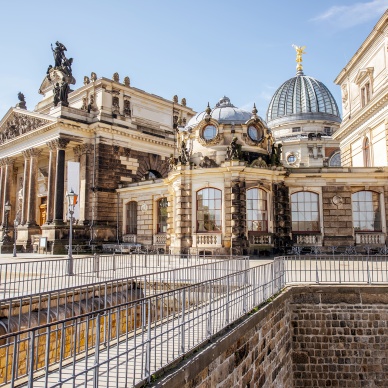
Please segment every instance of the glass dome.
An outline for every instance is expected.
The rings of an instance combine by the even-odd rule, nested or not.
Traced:
[[[309,76],[305,76],[300,70],[296,76],[283,83],[274,94],[269,105],[267,113],[267,122],[270,127],[276,124],[280,124],[283,122],[297,120],[328,120],[337,122],[341,122],[339,110],[335,100],[328,88],[321,82]]]

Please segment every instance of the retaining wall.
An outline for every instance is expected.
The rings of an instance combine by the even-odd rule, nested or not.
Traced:
[[[288,288],[272,302],[233,327],[164,376],[159,378],[153,386],[163,386],[184,388],[263,387],[273,388],[312,387],[386,387],[388,379],[388,287],[382,286],[299,286]]]

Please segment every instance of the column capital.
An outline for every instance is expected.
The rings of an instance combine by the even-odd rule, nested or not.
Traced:
[[[0,159],[0,166],[13,165],[15,163],[15,159],[7,157]]]
[[[74,155],[77,157],[79,157],[84,154],[89,154],[94,151],[94,146],[91,144],[80,144],[82,145],[78,145],[73,148]]]
[[[42,152],[42,149],[32,148],[22,151],[22,153],[25,159],[31,158],[34,157],[39,157]]]
[[[66,149],[66,148],[70,141],[66,139],[60,138],[49,141],[49,142],[46,143],[50,150],[55,150],[62,149],[62,150]]]

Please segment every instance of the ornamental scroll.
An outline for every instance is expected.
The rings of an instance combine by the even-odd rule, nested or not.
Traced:
[[[49,123],[50,121],[41,118],[19,114],[20,113],[14,113],[4,124],[0,130],[0,145],[19,136],[43,126]]]

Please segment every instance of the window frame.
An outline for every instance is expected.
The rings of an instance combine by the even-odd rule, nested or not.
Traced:
[[[131,201],[126,203],[126,221],[125,228],[126,234],[138,235],[137,234],[137,228],[138,208],[138,202],[136,201]],[[130,206],[134,206],[135,207],[131,210],[133,211],[134,209],[134,214],[133,216],[133,212],[131,216],[131,211]],[[131,219],[134,217],[134,220]]]
[[[290,198],[291,210],[291,227],[292,233],[296,234],[300,233],[307,234],[317,234],[321,233],[320,199],[320,195],[318,193],[311,191],[298,191],[291,194]],[[303,223],[305,224],[310,223],[312,228],[308,229],[304,229],[299,226]],[[306,201],[306,194],[309,194],[310,198],[315,197],[317,201]],[[303,200],[294,202],[292,198],[297,198],[303,193]],[[294,224],[298,225],[298,229],[294,229]],[[316,214],[316,219],[314,222],[313,214]],[[306,218],[306,214],[310,214],[310,217]],[[316,223],[316,227],[313,226],[313,223]],[[316,207],[312,205],[316,203]],[[312,210],[313,206],[316,210]],[[293,214],[298,214],[297,217]],[[309,207],[312,209],[305,209]],[[301,220],[300,218],[305,218]],[[293,208],[296,207],[296,210]]]
[[[200,189],[196,191],[196,213],[195,217],[196,221],[196,233],[222,233],[222,223],[223,219],[222,214],[223,209],[222,204],[222,190],[212,187],[206,187]],[[200,206],[199,201],[200,201],[199,197],[200,193],[205,191],[209,192],[207,201],[211,201],[215,204],[219,204],[219,207],[214,206],[211,210],[209,206],[207,212],[205,211],[204,206]],[[207,229],[205,227],[206,224],[209,225],[214,222],[213,228]],[[210,190],[213,190],[214,195],[210,195]],[[204,215],[201,219],[199,216],[201,213]],[[203,228],[200,228],[200,223],[203,223]],[[201,201],[204,201],[203,197]],[[215,214],[210,214],[212,212]],[[218,221],[218,225],[216,224]]]
[[[381,200],[381,195],[379,192],[371,190],[362,190],[352,193],[351,197],[352,203],[352,219],[353,227],[355,232],[373,233],[378,232],[382,232],[383,228],[383,222]],[[369,217],[369,221],[365,219],[361,220],[361,217],[355,217],[356,212],[359,213],[365,213],[368,206],[364,204],[372,204],[372,210],[376,216],[378,214],[379,219],[376,220],[374,217]],[[373,229],[366,229],[355,225],[358,221],[361,226],[361,222],[368,222],[373,221],[374,225],[377,221],[379,224],[379,228],[374,227]],[[363,192],[364,193],[372,193],[372,201],[368,201],[364,200],[355,200],[355,196],[361,196]],[[375,211],[373,204],[373,194],[376,195],[377,199],[375,203],[377,204],[377,208]],[[362,203],[362,206],[358,205],[358,209],[364,209],[361,211],[356,209],[356,203]]]
[[[167,197],[163,197],[156,201],[157,207],[157,226],[156,230],[157,234],[163,234],[167,233],[168,214],[167,212],[168,204]]]
[[[269,218],[268,199],[268,192],[261,188],[257,187],[253,187],[246,190],[246,225],[248,234],[255,234],[268,233],[268,222]],[[257,215],[261,214],[263,219],[255,219],[261,217],[250,217],[249,212],[257,211]],[[256,210],[255,208],[250,209],[249,205],[249,201],[256,201],[258,205]],[[255,191],[257,192],[257,196],[249,199],[249,194]],[[253,227],[256,221],[259,230],[254,230]],[[265,206],[260,206],[260,204],[263,205]]]

